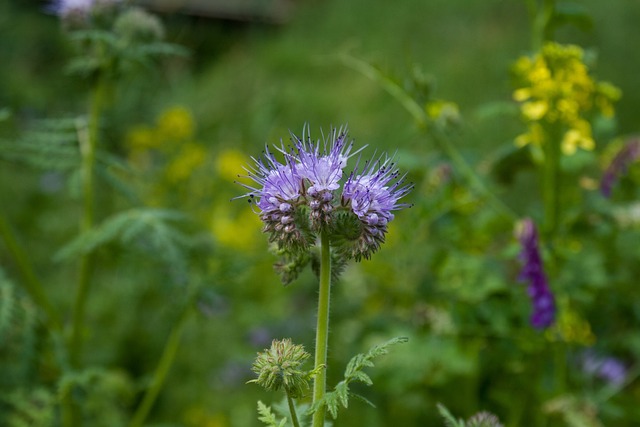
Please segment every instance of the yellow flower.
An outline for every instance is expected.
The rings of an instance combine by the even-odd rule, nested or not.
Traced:
[[[258,215],[248,209],[244,209],[241,214],[236,215],[224,208],[219,208],[212,214],[211,226],[211,230],[217,241],[229,247],[239,250],[247,251],[254,248],[262,226],[261,222]]]
[[[163,139],[168,140],[173,140],[182,141],[187,140],[193,137],[195,128],[194,120],[189,110],[181,106],[175,106],[164,111],[157,119],[157,130]]]
[[[225,149],[216,156],[216,161],[215,166],[218,173],[222,178],[231,182],[235,181],[240,171],[243,171],[243,167],[247,164],[247,159],[245,155],[238,150],[232,149]]]
[[[183,147],[179,154],[168,166],[166,172],[167,179],[171,182],[178,182],[188,179],[196,168],[200,166],[205,162],[207,153],[204,147],[195,143],[189,143]]]
[[[574,154],[577,150],[577,148],[582,148],[586,150],[593,150],[595,147],[595,143],[591,136],[591,131],[589,123],[584,121],[579,121],[573,126],[575,127],[570,129],[565,133],[561,143],[561,148],[564,154],[569,155]]]
[[[153,129],[145,125],[135,126],[127,132],[126,139],[127,144],[132,151],[139,151],[157,147],[159,145],[159,141]]]
[[[523,116],[529,120],[533,121],[540,120],[546,114],[549,109],[548,101],[543,100],[527,102],[522,105],[521,109]]]
[[[559,316],[555,325],[547,331],[547,338],[554,340],[559,340],[570,343],[587,346],[593,345],[596,340],[595,336],[588,321],[584,319],[576,312],[568,307],[559,310]]]
[[[596,110],[608,117],[614,115],[613,102],[619,98],[620,92],[616,87],[608,83],[596,82],[589,74],[589,70],[583,60],[584,52],[580,47],[572,45],[563,45],[556,43],[547,43],[534,57],[523,57],[517,60],[514,66],[514,71],[520,83],[513,94],[513,99],[520,103],[521,113],[529,128],[528,132],[516,138],[516,143],[520,146],[532,143],[539,144],[545,142],[544,132],[534,126],[548,127],[552,126],[561,128],[564,136],[560,142],[563,154],[571,155],[579,148],[590,150],[595,146],[587,117]]]

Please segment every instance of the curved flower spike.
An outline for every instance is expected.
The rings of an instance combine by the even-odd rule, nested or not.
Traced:
[[[554,323],[556,310],[554,296],[548,285],[541,257],[539,252],[538,237],[534,222],[530,218],[526,218],[520,224],[520,228],[518,231],[518,237],[522,246],[522,250],[520,254],[520,259],[523,263],[523,267],[519,277],[520,281],[529,281],[528,292],[533,304],[533,312],[530,320],[533,327],[537,329],[544,329],[550,326]]]

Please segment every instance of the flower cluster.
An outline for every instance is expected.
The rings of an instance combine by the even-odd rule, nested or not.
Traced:
[[[521,57],[516,63],[514,69],[519,88],[513,93],[513,98],[521,104],[521,112],[528,125],[528,131],[516,138],[516,143],[522,146],[528,144],[542,145],[549,139],[548,130],[552,127],[560,129],[561,147],[564,154],[573,154],[579,147],[590,151],[595,145],[592,135],[591,126],[587,118],[590,113],[598,111],[605,116],[614,116],[613,104],[620,96],[620,90],[608,82],[598,82],[591,77],[587,66],[584,62],[584,52],[579,46],[565,45],[549,42],[534,57]]]
[[[631,164],[640,158],[640,139],[636,139],[627,143],[615,156],[605,171],[602,177],[600,191],[606,198],[610,197],[613,187],[619,176],[623,175],[629,166]]]
[[[532,220],[527,218],[521,222],[518,232],[518,236],[522,247],[520,258],[523,263],[523,267],[519,278],[520,280],[529,282],[528,292],[532,300],[533,306],[533,313],[531,317],[531,322],[532,326],[538,329],[543,329],[549,327],[554,323],[556,310],[554,297],[548,285],[539,250],[537,233],[535,225]]]
[[[330,135],[322,141],[312,142],[307,129],[302,138],[293,135],[293,147],[285,148],[283,144],[275,149],[285,158],[281,163],[267,147],[261,159],[253,158],[254,166],[246,168],[248,175],[257,185],[240,184],[251,191],[242,197],[248,197],[250,202],[254,202],[264,226],[264,231],[270,234],[270,240],[287,249],[306,249],[313,243],[318,232],[326,232],[330,236],[332,245],[349,258],[368,258],[384,241],[389,222],[395,217],[392,211],[410,206],[399,201],[413,188],[413,184],[406,184],[391,158],[381,157],[365,162],[362,168],[357,167],[347,177],[344,172],[348,159],[362,150],[353,151],[353,142],[347,140],[347,130],[334,128]]]

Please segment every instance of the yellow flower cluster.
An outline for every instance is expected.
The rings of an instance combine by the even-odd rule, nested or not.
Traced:
[[[608,82],[597,82],[589,74],[589,70],[584,61],[584,52],[580,47],[573,45],[564,45],[551,42],[544,45],[540,52],[532,57],[521,57],[515,64],[514,71],[519,84],[513,95],[513,99],[521,103],[520,110],[528,125],[528,131],[516,138],[516,143],[521,146],[528,144],[543,145],[549,137],[548,131],[552,128],[559,129],[561,133],[561,146],[563,153],[569,155],[575,153],[578,147],[591,151],[595,146],[588,117],[595,111],[610,118],[614,113],[613,103],[620,98],[620,90]]]
[[[207,152],[204,146],[193,141],[195,130],[195,122],[189,110],[181,106],[174,106],[164,111],[158,116],[155,126],[141,125],[130,130],[127,136],[127,142],[130,152],[130,162],[143,169],[150,169],[153,157],[151,152],[161,153],[165,158],[166,165],[164,172],[166,179],[173,184],[189,179],[194,170],[205,163]]]

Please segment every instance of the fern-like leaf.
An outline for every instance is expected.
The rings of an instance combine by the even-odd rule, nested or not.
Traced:
[[[444,419],[446,427],[465,427],[465,422],[462,420],[456,420],[446,407],[438,402],[437,407],[440,414]]]
[[[262,422],[269,427],[283,427],[286,425],[287,419],[285,418],[278,421],[277,417],[271,410],[271,408],[260,401],[259,400],[257,406],[259,415],[258,420]]]
[[[362,354],[358,354],[349,361],[345,370],[344,379],[335,386],[333,391],[327,392],[322,400],[314,403],[310,410],[313,412],[326,408],[334,419],[337,419],[339,407],[348,408],[349,398],[355,397],[373,406],[373,404],[361,396],[358,396],[350,392],[349,384],[353,382],[361,382],[369,386],[372,385],[372,380],[362,369],[369,367],[374,367],[373,359],[379,357],[388,353],[391,346],[400,343],[404,343],[408,341],[408,337],[396,337],[382,344],[374,346],[366,353]]]
[[[93,252],[98,248],[109,243],[118,242],[124,245],[137,246],[147,252],[155,254],[178,275],[184,273],[186,266],[185,252],[192,246],[193,240],[177,228],[178,224],[186,221],[186,216],[176,211],[152,208],[136,208],[113,215],[96,227],[83,233],[59,250],[54,259],[58,261],[66,260]]]
[[[11,161],[20,163],[43,170],[68,171],[72,170],[80,165],[80,156],[77,146],[77,130],[83,119],[76,118],[55,119],[41,120],[34,123],[33,128],[14,140],[0,140],[0,158]]]

